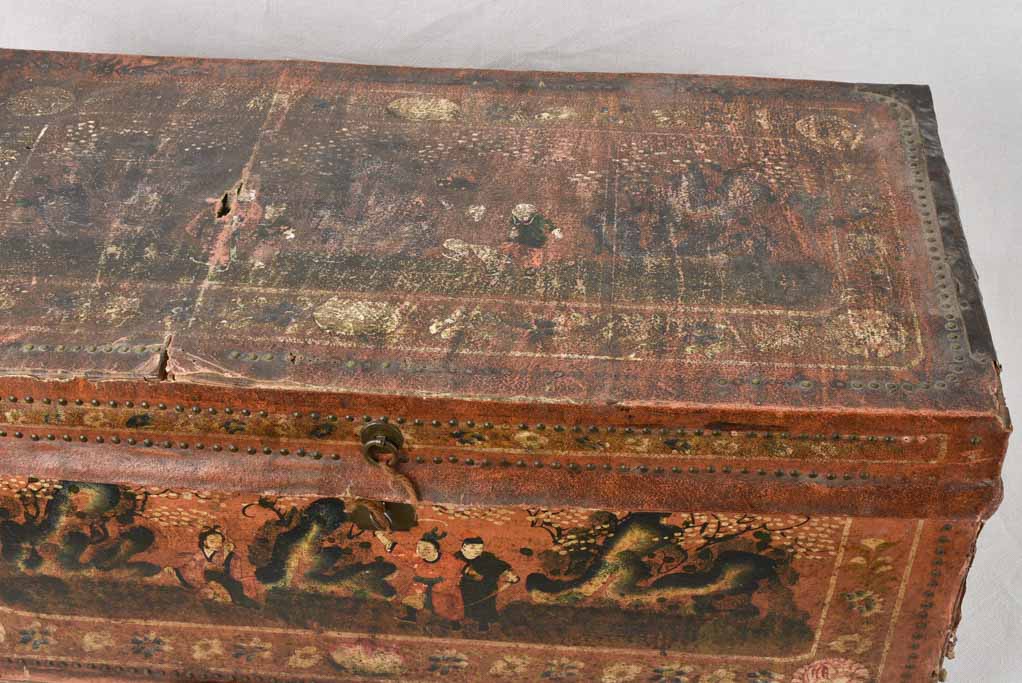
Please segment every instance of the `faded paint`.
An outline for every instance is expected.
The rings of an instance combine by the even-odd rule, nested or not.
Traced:
[[[444,98],[424,96],[414,96],[396,99],[387,104],[387,111],[400,118],[415,121],[451,121],[460,115],[460,107],[454,102]]]
[[[369,301],[335,297],[318,306],[313,313],[314,320],[322,329],[337,335],[351,337],[375,337],[391,335],[400,327],[404,315],[411,307],[407,304],[397,305],[384,301]]]
[[[18,116],[30,116],[34,117],[47,116],[65,111],[73,106],[75,101],[74,95],[68,90],[64,88],[51,86],[38,86],[17,93],[8,99],[6,105],[8,110]]]

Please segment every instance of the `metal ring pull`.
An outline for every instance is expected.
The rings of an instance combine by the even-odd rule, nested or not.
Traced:
[[[404,436],[397,427],[387,422],[378,421],[369,423],[362,429],[361,434],[363,456],[367,462],[385,471],[392,482],[398,484],[405,492],[410,500],[414,502],[419,502],[420,498],[413,482],[405,475],[396,470],[399,460],[399,453],[404,443]]]
[[[395,466],[399,449],[390,441],[381,437],[363,443],[362,449],[364,457],[371,463],[390,467]]]

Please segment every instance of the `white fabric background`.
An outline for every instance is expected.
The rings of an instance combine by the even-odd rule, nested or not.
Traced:
[[[1022,29],[1022,11],[1017,1],[863,0],[709,1],[649,0],[579,2],[562,0],[318,2],[314,0],[0,0],[0,47],[253,58],[300,58],[407,65],[762,75],[851,81],[928,83],[933,88],[943,141],[1004,372],[1009,406],[1022,411],[1022,319],[1019,308],[1022,262],[1018,248],[1022,202],[1022,71],[1017,50]],[[1022,513],[1022,439],[1015,440],[1005,470],[1006,500],[981,536],[978,555],[969,582],[957,659],[948,665],[952,681],[964,683],[1008,683],[1022,680]]]

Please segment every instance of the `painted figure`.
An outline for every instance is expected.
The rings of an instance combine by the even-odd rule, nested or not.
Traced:
[[[420,612],[425,611],[452,623],[458,622],[461,618],[463,609],[461,592],[457,582],[460,568],[452,563],[457,561],[451,556],[443,553],[440,543],[447,533],[439,533],[435,528],[422,536],[415,546],[415,560],[411,567],[412,575],[412,584],[409,592],[402,602],[406,610],[402,620],[416,622]]]
[[[491,622],[496,621],[498,617],[497,606],[497,594],[506,587],[517,582],[520,578],[511,571],[511,565],[485,550],[484,541],[479,537],[471,537],[464,540],[457,556],[463,563],[459,585],[464,606],[465,618],[475,622],[480,631],[487,631]]]
[[[236,604],[251,607],[259,606],[250,596],[258,591],[258,584],[253,573],[247,571],[243,558],[236,553],[234,544],[228,540],[219,525],[201,530],[198,539],[199,551],[190,556],[182,565],[173,568],[173,572],[180,584],[186,588],[199,591],[204,597],[223,600],[225,593],[227,600]]]

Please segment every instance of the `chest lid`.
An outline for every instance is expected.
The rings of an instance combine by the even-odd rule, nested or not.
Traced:
[[[195,440],[272,453],[251,476],[279,480],[275,467],[305,472],[280,450],[347,456],[365,419],[402,420],[409,466],[445,463],[441,474],[425,474],[427,495],[511,502],[570,498],[580,504],[666,505],[693,495],[706,505],[821,506],[860,511],[976,513],[995,502],[1008,425],[991,341],[937,136],[928,88],[722,77],[433,70],[309,63],[251,62],[1,51],[0,97],[0,367],[9,423],[39,426],[37,451],[51,450],[55,467],[69,464],[47,440],[49,424],[80,430],[99,467],[112,438],[187,446],[194,461],[225,468],[223,457],[195,453]],[[305,485],[314,489],[339,480],[313,464]]]

